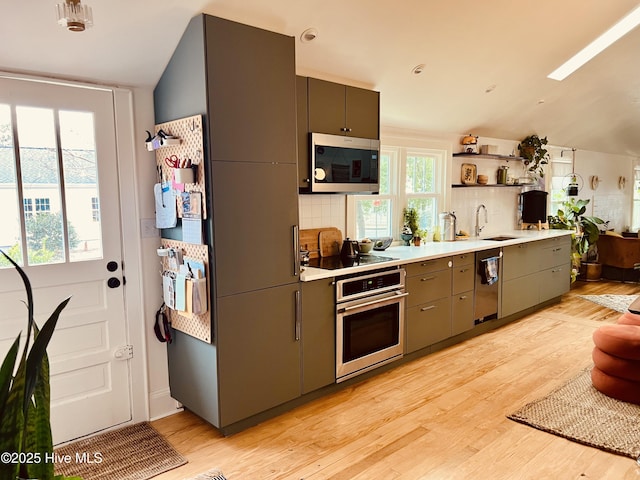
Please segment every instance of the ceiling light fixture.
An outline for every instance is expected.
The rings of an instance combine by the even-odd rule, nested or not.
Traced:
[[[313,28],[307,28],[301,35],[300,39],[303,43],[307,43],[312,41],[316,39],[318,35],[317,29]]]
[[[420,75],[424,70],[426,66],[425,64],[418,64],[420,65],[416,65],[412,70],[412,73],[415,75]]]
[[[547,76],[548,78],[560,81],[564,79],[581,67],[605,49],[611,45],[640,24],[640,5],[584,48]]]
[[[80,32],[93,25],[93,18],[91,6],[83,5],[81,4],[80,0],[65,0],[65,3],[56,4],[57,20],[59,24],[66,27],[69,31]]]

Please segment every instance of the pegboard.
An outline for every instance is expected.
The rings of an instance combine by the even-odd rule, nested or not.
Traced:
[[[208,343],[212,342],[211,325],[211,318],[210,277],[210,273],[208,251],[208,245],[198,245],[162,238],[161,243],[162,248],[169,248],[180,249],[184,257],[189,257],[194,258],[204,263],[205,267],[205,277],[207,280],[207,311],[202,314],[197,314],[181,312],[168,308],[166,310],[173,328]],[[162,263],[163,271],[171,270],[167,257],[161,257]]]
[[[163,146],[155,150],[157,166],[162,173],[162,180],[173,180],[173,169],[164,161],[175,154],[180,160],[189,158],[194,168],[194,183],[185,183],[185,191],[202,193],[202,218],[207,219],[204,159],[203,128],[202,114],[156,125],[155,133],[162,129],[167,134],[181,139],[179,144]],[[177,201],[178,218],[183,218],[182,203]]]

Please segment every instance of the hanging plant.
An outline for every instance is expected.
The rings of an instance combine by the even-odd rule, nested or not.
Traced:
[[[535,134],[526,137],[519,143],[518,148],[520,155],[524,158],[523,162],[526,170],[532,174],[541,178],[544,177],[544,165],[548,164],[549,157],[548,150],[544,147],[547,145],[548,141],[546,136],[542,138]]]

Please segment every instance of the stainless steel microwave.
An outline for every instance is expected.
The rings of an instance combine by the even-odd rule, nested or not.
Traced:
[[[379,193],[379,154],[380,144],[379,140],[358,138],[345,136],[311,133],[310,138],[311,160],[310,191],[317,193]]]

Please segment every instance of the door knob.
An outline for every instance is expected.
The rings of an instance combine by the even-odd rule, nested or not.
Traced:
[[[107,265],[107,269],[109,272],[113,272],[117,270],[118,268],[118,263],[115,261],[109,261]]]
[[[119,279],[115,277],[112,277],[108,279],[107,284],[109,288],[115,288],[119,287],[121,283]]]

